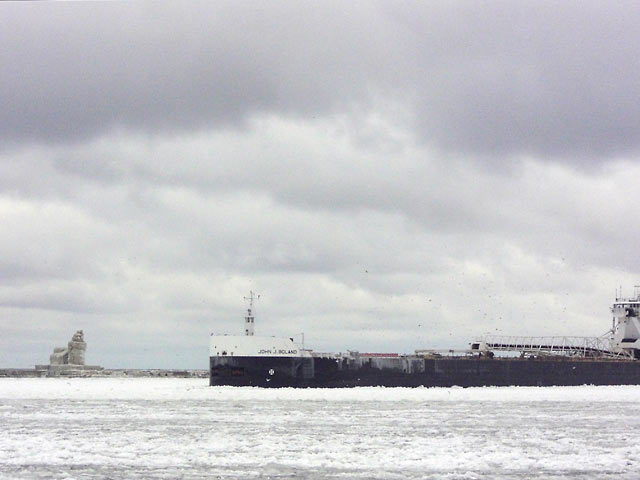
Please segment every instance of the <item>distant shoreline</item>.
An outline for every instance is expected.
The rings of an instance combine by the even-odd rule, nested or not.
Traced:
[[[26,378],[63,377],[67,378],[72,377],[157,377],[180,378],[208,378],[208,370],[204,369],[104,369],[100,367],[80,366],[64,365],[65,369],[60,366],[39,365],[34,368],[0,368],[0,377],[9,378]]]

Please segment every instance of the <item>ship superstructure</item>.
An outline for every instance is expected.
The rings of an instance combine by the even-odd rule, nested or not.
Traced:
[[[613,316],[613,323],[611,333],[611,340],[616,350],[624,353],[636,359],[640,359],[640,286],[634,286],[634,298],[617,298],[611,309]]]
[[[469,350],[416,350],[414,354],[382,353],[361,353],[349,350],[344,353],[321,353],[306,349],[292,338],[254,335],[255,320],[252,303],[259,297],[252,292],[245,299],[249,301],[245,322],[245,335],[210,335],[210,385],[262,386],[268,387],[439,386],[486,386],[531,385],[535,386],[595,384],[599,385],[640,384],[640,287],[637,287],[633,298],[618,296],[611,309],[613,320],[611,330],[599,337],[537,337],[487,336],[473,342]],[[493,352],[516,351],[519,356],[497,357]]]

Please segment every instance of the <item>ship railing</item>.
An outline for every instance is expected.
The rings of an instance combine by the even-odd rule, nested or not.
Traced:
[[[498,336],[488,335],[473,343],[480,344],[485,351],[514,351],[530,355],[539,354],[561,355],[566,356],[590,358],[631,358],[632,354],[622,349],[616,348],[610,338],[604,336],[598,337],[547,336],[540,337],[524,336]]]
[[[349,353],[337,352],[319,352],[310,350],[311,356],[315,358],[321,358],[338,359],[347,358],[350,356]]]
[[[469,349],[415,349],[415,355],[419,357],[431,356],[452,357],[460,357],[471,356],[478,351],[476,351]]]

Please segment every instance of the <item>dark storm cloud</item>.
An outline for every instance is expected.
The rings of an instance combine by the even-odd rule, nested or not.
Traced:
[[[27,142],[66,142],[100,135],[112,129],[171,133],[215,126],[238,126],[256,114],[272,113],[297,117],[375,110],[381,101],[401,104],[413,121],[416,134],[424,141],[449,150],[461,150],[477,154],[523,154],[585,158],[606,158],[634,152],[640,144],[640,41],[640,7],[635,3],[465,2],[435,6],[416,3],[328,5],[287,3],[243,4],[217,2],[173,4],[49,4],[3,5],[0,37],[3,71],[0,81],[0,134],[6,146]]]
[[[357,13],[311,6],[275,5],[239,8],[226,4],[215,6],[202,3],[169,6],[108,5],[20,7],[8,9],[2,38],[6,70],[2,83],[2,98],[7,108],[2,122],[5,135],[53,140],[85,137],[115,126],[145,130],[184,129],[219,123],[235,123],[253,113],[265,110],[282,110],[296,113],[325,112],[336,104],[361,97],[366,76],[384,67],[378,51],[366,39],[374,33],[366,17],[371,14],[363,11],[363,28],[354,18]]]
[[[637,149],[640,136],[636,127],[640,121],[640,72],[638,34],[640,23],[640,7],[635,3],[569,2],[500,2],[489,7],[484,3],[476,2],[470,7],[440,9],[433,23],[413,21],[406,16],[407,24],[413,23],[417,44],[425,54],[425,82],[420,93],[420,124],[425,135],[450,148],[486,154],[509,153],[568,156],[613,156]],[[428,18],[428,11],[417,18]]]

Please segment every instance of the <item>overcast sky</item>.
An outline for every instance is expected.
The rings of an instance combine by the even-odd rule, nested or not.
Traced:
[[[262,295],[256,306],[256,334],[291,336],[304,332],[306,345],[319,351],[412,351],[418,348],[465,348],[474,337],[487,333],[534,335],[600,335],[611,325],[609,307],[620,284],[629,296],[640,281],[639,225],[636,210],[640,205],[640,5],[636,2],[536,2],[367,2],[3,3],[0,12],[0,366],[26,367],[47,361],[54,346],[64,346],[76,329],[84,329],[88,363],[112,367],[207,368],[209,333],[243,333],[244,297],[251,289]]]

